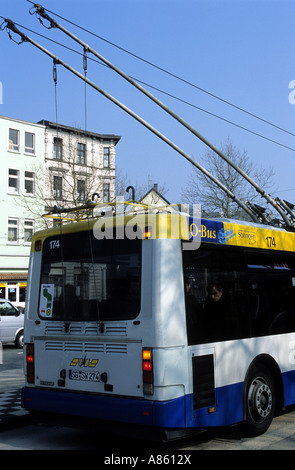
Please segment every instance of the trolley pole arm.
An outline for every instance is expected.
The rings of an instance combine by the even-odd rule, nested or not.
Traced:
[[[53,54],[38,43],[19,30],[11,20],[6,19],[6,27],[15,33],[21,36],[22,41],[30,43],[53,59],[55,63],[61,65],[92,87],[101,94],[118,106],[148,129],[180,154],[196,167],[217,185],[233,200],[256,222],[260,222],[256,215],[225,186],[205,169],[194,160],[184,151],[138,115],[126,106],[90,80]]]
[[[276,200],[279,205],[287,212],[290,214],[294,222],[295,222],[295,213],[294,211],[295,205],[287,202],[287,201],[279,199],[277,196]]]
[[[51,27],[59,29],[78,43],[86,50],[90,52],[144,94],[191,132],[207,146],[224,160],[231,166],[245,179],[250,183],[261,196],[265,198],[270,205],[279,213],[286,223],[287,227],[291,226],[290,222],[285,213],[272,197],[268,194],[239,167],[216,147],[195,129],[151,93],[104,57],[91,47],[65,28],[47,14],[44,8],[39,4],[34,4],[36,11],[35,13],[41,16],[49,22]]]

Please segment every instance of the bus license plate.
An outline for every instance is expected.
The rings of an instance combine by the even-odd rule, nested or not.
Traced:
[[[90,381],[94,381],[99,382],[100,380],[100,374],[99,372],[75,370],[69,370],[69,379],[74,380]]]

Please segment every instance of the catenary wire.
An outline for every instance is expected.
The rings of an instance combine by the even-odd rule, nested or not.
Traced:
[[[185,100],[176,96],[138,79],[130,76],[132,78],[138,82],[172,98],[187,105],[207,114],[229,124],[263,139],[272,143],[278,145],[291,151],[295,152],[295,149],[282,143],[261,134],[220,116],[215,113],[209,111]],[[70,51],[83,57],[84,54],[68,46],[39,33],[18,23],[14,23],[18,26],[49,41]],[[105,67],[110,68],[98,60],[91,57],[86,57],[90,60],[96,63]],[[4,21],[4,17],[0,16]]]
[[[295,136],[295,134],[249,111],[237,105],[236,105],[225,99],[220,97],[217,95],[204,89],[193,83],[159,66],[120,46],[106,39],[68,19],[45,7],[45,10],[65,21],[72,25],[97,38],[128,54],[137,59],[143,62],[184,83],[199,90],[200,91],[230,106],[275,128],[292,136]],[[32,0],[25,0],[29,3],[36,5]]]

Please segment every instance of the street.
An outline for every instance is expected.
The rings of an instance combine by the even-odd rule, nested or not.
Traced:
[[[3,364],[0,364],[0,373],[4,371],[7,371],[13,369],[17,369],[22,370],[23,368],[23,351],[22,349],[18,349],[14,347],[14,344],[8,344],[2,346],[3,350]]]
[[[60,426],[33,424],[24,413],[10,423],[0,422],[0,450],[96,450],[107,459],[121,454],[133,456],[148,455],[176,455],[177,452],[184,456],[195,455],[196,450],[295,450],[295,407],[291,407],[288,411],[276,417],[267,433],[255,438],[246,438],[241,435],[239,426],[217,429],[206,431],[192,437],[164,444],[149,442],[144,439],[137,439],[112,435],[89,429],[77,429]],[[23,357],[22,350],[9,346],[3,346],[3,362],[0,366],[0,391],[20,389],[23,384],[22,370],[23,366]],[[187,459],[187,464],[191,463]],[[151,459],[150,463],[154,463]]]

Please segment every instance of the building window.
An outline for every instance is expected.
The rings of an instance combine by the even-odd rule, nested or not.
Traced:
[[[105,183],[103,186],[103,202],[107,203],[108,202],[110,201],[110,185],[109,183]]]
[[[8,172],[8,193],[11,194],[19,194],[19,187],[20,189],[19,182],[19,170],[11,169],[9,169]]]
[[[77,163],[82,165],[86,164],[86,144],[80,143],[78,143],[77,146]]]
[[[62,197],[62,177],[56,176],[54,176],[53,179],[53,195],[55,199],[61,199]]]
[[[20,152],[19,151],[19,131],[15,129],[9,129],[9,149],[12,150]]]
[[[13,282],[8,282],[7,284],[8,296],[8,300],[10,300],[12,302],[16,302],[17,298],[17,284]],[[15,312],[11,311],[9,311],[8,315],[10,316],[14,316],[15,314]]]
[[[77,180],[77,198],[78,202],[81,202],[85,201],[86,197],[86,188],[85,181],[83,180]]]
[[[60,138],[54,137],[53,155],[53,158],[57,160],[62,160],[62,139]]]
[[[25,132],[25,153],[35,154],[35,134],[29,132]]]
[[[9,218],[8,221],[8,242],[12,244],[18,244],[19,236],[18,238],[19,228],[19,222],[17,218]]]
[[[103,167],[105,168],[109,168],[110,164],[110,148],[108,147],[104,147],[103,152]]]
[[[34,195],[35,193],[35,173],[27,171],[25,171],[25,194],[28,195]]]
[[[24,221],[24,244],[30,244],[32,241],[32,239],[34,231],[34,221],[29,219],[28,219]]]

